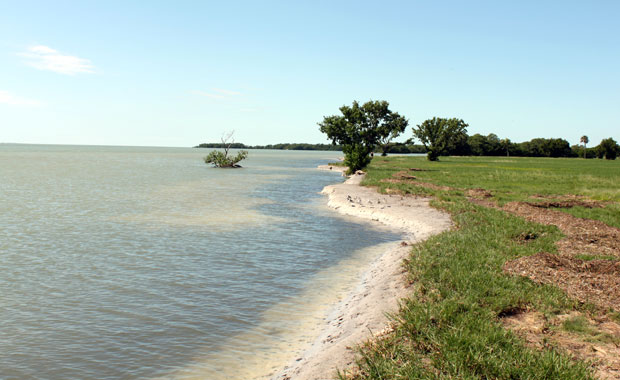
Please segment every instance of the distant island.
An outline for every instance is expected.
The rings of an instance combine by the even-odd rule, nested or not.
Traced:
[[[242,143],[232,143],[229,148],[236,149],[261,149],[284,150],[301,150],[324,151],[342,151],[342,145],[326,144],[293,143],[284,143],[264,145],[246,145]],[[421,145],[398,143],[391,143],[388,148],[387,153],[426,153],[426,149]],[[193,148],[224,148],[226,144],[220,143],[201,143]]]

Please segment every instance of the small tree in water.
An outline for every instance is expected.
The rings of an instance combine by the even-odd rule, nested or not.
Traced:
[[[239,151],[235,156],[229,158],[229,151],[231,147],[235,141],[233,137],[235,131],[231,131],[226,135],[221,138],[222,143],[224,151],[211,151],[204,159],[205,163],[210,164],[216,167],[223,168],[237,168],[242,167],[237,163],[248,157],[248,152],[244,150]]]

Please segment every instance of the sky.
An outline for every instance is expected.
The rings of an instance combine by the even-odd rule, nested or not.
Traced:
[[[469,124],[468,133],[493,134],[519,142],[538,137],[561,137],[576,145],[582,135],[589,135],[591,146],[610,136],[620,141],[620,2],[616,1],[271,1],[0,1],[0,142],[27,143],[154,146],[193,146],[203,142],[218,142],[223,134],[234,129],[236,141],[252,145],[288,142],[328,143],[316,124],[326,116],[340,113],[338,108],[356,101],[387,100],[391,109],[408,118],[410,126],[399,140],[412,137],[412,127],[431,117],[457,117]]]

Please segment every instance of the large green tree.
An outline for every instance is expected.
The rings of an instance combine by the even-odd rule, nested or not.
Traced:
[[[342,115],[325,116],[322,122],[318,123],[321,132],[326,134],[333,144],[341,145],[345,156],[345,163],[349,168],[349,174],[366,167],[371,161],[371,154],[377,145],[383,146],[384,152],[391,139],[403,132],[408,124],[407,120],[397,113],[389,110],[389,103],[385,101],[370,101],[360,105],[356,100],[350,107],[345,105],[340,108]]]
[[[620,147],[614,139],[610,137],[611,138],[603,139],[601,142],[596,148],[598,158],[603,158],[610,160],[615,160],[620,152]]]
[[[455,139],[459,136],[466,133],[468,125],[461,119],[452,118],[450,119],[434,117],[425,121],[413,129],[414,136],[420,140],[427,150],[427,158],[431,161],[437,161],[439,156],[447,152],[454,143]]]
[[[404,132],[408,124],[407,119],[397,113],[390,110],[388,101],[370,101],[365,103],[361,107],[362,111],[365,116],[366,120],[369,125],[368,128],[376,133],[376,144],[382,149],[382,156],[386,156],[390,142]]]

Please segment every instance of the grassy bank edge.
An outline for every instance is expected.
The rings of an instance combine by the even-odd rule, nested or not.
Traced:
[[[403,302],[400,312],[393,316],[395,332],[369,342],[362,347],[358,368],[339,374],[342,379],[539,379],[592,379],[593,375],[588,363],[575,360],[551,345],[540,351],[528,347],[523,340],[504,328],[501,318],[525,310],[536,310],[550,316],[572,311],[593,312],[593,306],[571,300],[560,290],[552,286],[538,285],[525,278],[509,276],[502,272],[502,266],[506,261],[540,252],[556,252],[555,242],[563,236],[557,228],[528,222],[500,211],[476,205],[467,200],[462,188],[455,188],[453,178],[448,189],[438,176],[428,178],[437,188],[412,186],[382,181],[414,164],[422,169],[441,171],[441,167],[434,166],[419,159],[384,159],[369,166],[365,185],[376,186],[382,191],[393,191],[417,195],[433,196],[432,205],[451,214],[456,227],[415,246],[406,265],[414,288],[412,297]],[[518,237],[526,232],[537,238],[524,244]]]

